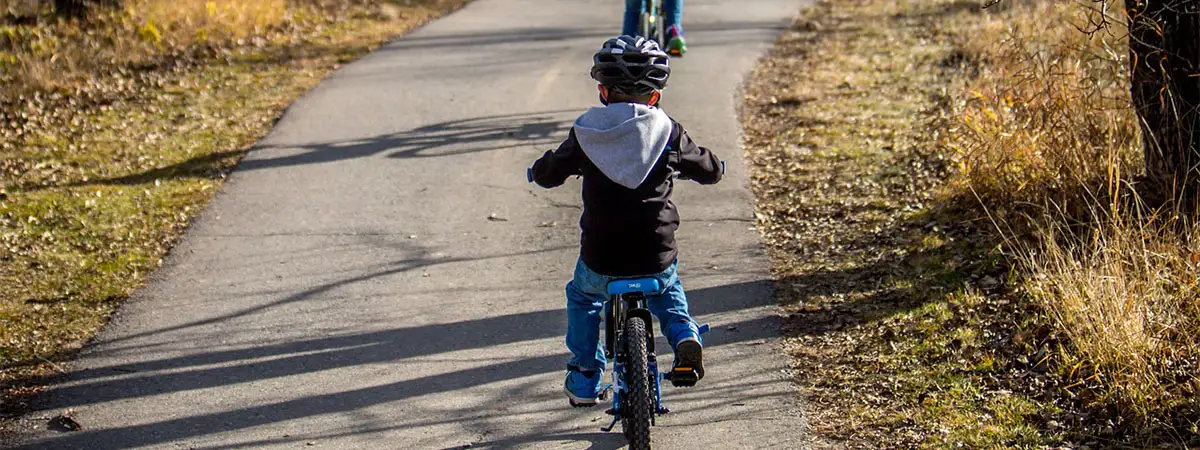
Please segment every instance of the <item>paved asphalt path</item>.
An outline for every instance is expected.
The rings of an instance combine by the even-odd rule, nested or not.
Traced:
[[[273,132],[249,155],[166,263],[69,368],[67,380],[51,388],[26,425],[40,429],[22,436],[23,447],[46,449],[277,449],[621,448],[621,433],[600,433],[608,420],[602,408],[570,409],[561,391],[566,356],[563,288],[577,258],[579,182],[548,191],[526,183],[523,169],[566,136],[574,116],[597,103],[594,83],[587,76],[592,51],[618,29],[622,2],[615,0],[477,0],[462,10],[429,25],[342,69],[291,107]],[[686,126],[693,137],[729,161],[729,177],[716,187],[682,183],[676,194],[684,222],[679,236],[682,278],[697,318],[714,326],[706,337],[707,377],[696,389],[664,389],[671,412],[653,431],[656,449],[801,448],[806,440],[803,421],[778,343],[778,322],[768,282],[768,264],[755,233],[735,111],[742,78],[804,3],[800,0],[687,0],[685,21],[692,53],[676,61],[664,108]],[[84,432],[47,431],[45,418],[72,407]]]

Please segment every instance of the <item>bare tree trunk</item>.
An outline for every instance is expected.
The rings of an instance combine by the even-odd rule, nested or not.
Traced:
[[[86,11],[86,5],[84,0],[54,0],[55,13],[61,16],[76,17],[82,17]]]
[[[1195,215],[1200,197],[1200,0],[1132,0],[1128,3],[1130,22],[1131,92],[1134,105],[1142,122],[1147,173],[1159,200],[1173,203],[1181,211]]]
[[[119,7],[121,4],[121,0],[54,0],[55,11],[59,16],[76,17],[83,17],[92,7]]]

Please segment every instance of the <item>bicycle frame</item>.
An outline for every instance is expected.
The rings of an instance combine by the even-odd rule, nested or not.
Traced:
[[[642,36],[655,41],[662,45],[666,45],[665,38],[666,34],[665,19],[662,8],[661,0],[643,0],[639,31]]]
[[[661,0],[643,0],[643,11],[652,15],[657,15],[661,9]]]

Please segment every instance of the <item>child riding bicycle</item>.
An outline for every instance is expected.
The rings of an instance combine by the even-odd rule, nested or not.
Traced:
[[[566,140],[556,150],[547,152],[531,167],[531,179],[546,189],[562,185],[571,175],[581,175],[583,200],[581,252],[572,279],[566,286],[568,328],[565,343],[573,355],[568,362],[565,389],[574,406],[595,406],[607,360],[599,341],[600,324],[609,280],[634,277],[656,277],[665,289],[650,299],[647,306],[660,322],[660,328],[675,352],[674,370],[695,370],[698,379],[703,377],[702,345],[697,324],[689,315],[687,298],[677,275],[678,260],[674,235],[680,220],[671,198],[677,173],[705,185],[719,182],[723,173],[721,161],[710,151],[694,143],[681,125],[656,106],[670,74],[669,58],[654,41],[642,37],[622,36],[607,41],[594,55],[591,75],[597,81],[602,107],[594,107],[579,117]]]

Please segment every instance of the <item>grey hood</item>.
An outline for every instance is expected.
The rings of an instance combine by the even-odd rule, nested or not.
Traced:
[[[575,134],[580,146],[591,162],[612,181],[631,189],[637,188],[647,177],[667,146],[672,130],[672,121],[665,112],[658,108],[636,103],[617,103],[602,107],[593,107],[574,122]]]

